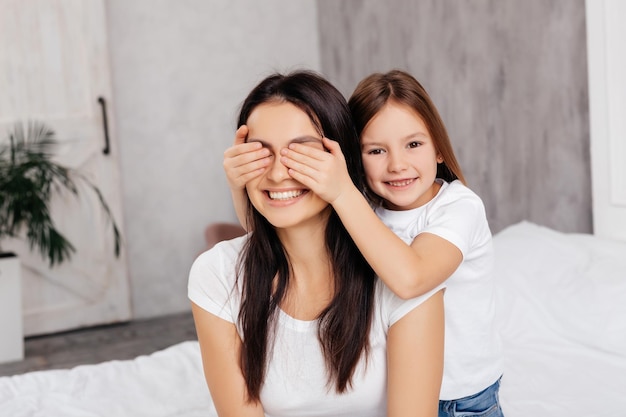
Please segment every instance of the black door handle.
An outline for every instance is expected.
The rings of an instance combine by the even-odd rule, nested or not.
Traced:
[[[105,146],[102,151],[107,156],[110,152],[110,144],[109,139],[108,124],[106,106],[106,100],[102,97],[98,97],[98,103],[100,104],[102,113],[103,129],[104,132]]]

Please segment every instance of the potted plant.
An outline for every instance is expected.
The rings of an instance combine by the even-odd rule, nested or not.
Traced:
[[[23,359],[23,332],[22,327],[20,267],[16,254],[2,251],[2,242],[7,238],[26,238],[31,250],[38,252],[52,267],[69,260],[76,249],[56,227],[51,215],[50,204],[52,194],[60,192],[69,192],[78,197],[77,181],[85,183],[97,196],[103,211],[110,222],[114,239],[114,254],[119,257],[121,242],[121,233],[100,190],[81,173],[54,162],[54,149],[57,144],[54,132],[43,123],[34,122],[27,124],[17,123],[8,135],[8,141],[0,141],[0,332],[3,336],[0,345],[0,362]],[[14,312],[2,312],[4,308],[12,308]]]

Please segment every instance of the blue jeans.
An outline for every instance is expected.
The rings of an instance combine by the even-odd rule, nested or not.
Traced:
[[[443,400],[439,401],[439,410],[438,417],[503,417],[503,413],[499,401],[499,395],[500,379],[492,385],[479,393],[466,397],[454,400]]]

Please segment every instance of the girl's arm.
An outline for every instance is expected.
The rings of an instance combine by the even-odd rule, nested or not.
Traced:
[[[288,149],[283,150],[281,160],[290,169],[289,173],[292,177],[306,186],[332,205],[340,217],[344,225],[364,256],[377,274],[390,289],[400,297],[406,299],[421,295],[431,290],[443,282],[455,271],[462,261],[462,253],[457,247],[448,241],[433,234],[423,233],[417,236],[410,246],[397,236],[378,218],[361,192],[355,187],[348,174],[344,157],[337,142],[324,138],[324,146],[331,152],[324,152],[314,148],[297,144],[291,144]]]
[[[257,142],[246,143],[248,129],[246,125],[242,125],[236,132],[235,137],[234,144],[224,152],[223,166],[229,186],[233,203],[238,220],[245,230],[249,231],[246,219],[246,207],[245,186],[247,182],[263,173],[269,161],[269,151],[262,147],[261,143]]]
[[[443,373],[444,327],[443,290],[440,290],[419,306],[392,325],[388,332],[387,345],[388,377],[388,406],[387,413],[388,417],[402,417],[406,416],[437,417],[440,390]]]
[[[241,341],[234,324],[226,321],[206,311],[192,302],[192,311],[200,346],[205,378],[214,404],[219,417],[264,417],[262,406],[258,403],[247,402],[247,391],[242,373],[239,364],[239,354],[241,347]]]

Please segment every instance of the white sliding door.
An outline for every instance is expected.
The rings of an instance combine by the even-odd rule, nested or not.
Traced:
[[[40,121],[53,128],[60,143],[57,158],[59,162],[79,170],[100,188],[124,235],[118,161],[119,156],[116,144],[107,45],[104,0],[0,0],[0,140],[6,140],[8,130],[18,121]],[[3,243],[3,248],[16,251],[22,263],[25,335],[41,334],[93,325],[127,320],[131,317],[128,276],[124,246],[120,258],[114,257],[114,244],[110,226],[100,207],[97,197],[89,188],[82,186],[79,198],[65,192],[54,199],[52,216],[58,228],[77,249],[71,261],[52,268],[38,253],[32,253],[24,240],[17,239]],[[108,125],[108,145],[105,133],[105,118]]]

